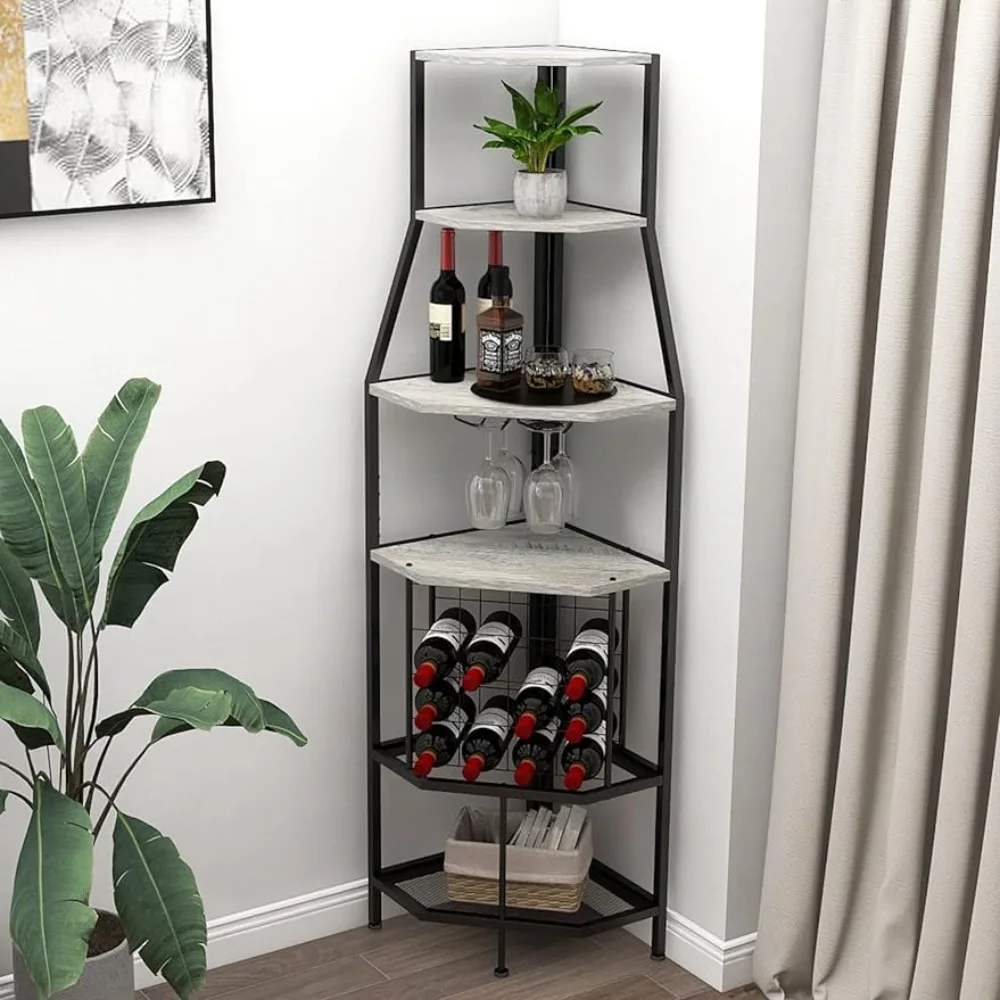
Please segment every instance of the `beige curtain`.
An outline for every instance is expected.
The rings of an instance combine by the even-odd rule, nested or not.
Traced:
[[[1000,627],[1000,213],[996,204],[1000,71],[1000,0],[830,0],[825,44],[801,374],[787,615],[776,769],[762,911],[755,965],[757,981],[768,997],[819,1000],[998,1000],[1000,996]]]

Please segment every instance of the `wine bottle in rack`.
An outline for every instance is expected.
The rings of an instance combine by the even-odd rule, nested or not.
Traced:
[[[563,681],[563,662],[557,657],[553,657],[551,666],[540,666],[531,671],[525,679],[516,697],[516,710],[515,735],[522,740],[528,740],[538,727],[544,726],[558,714],[559,696]]]
[[[488,616],[473,637],[465,651],[465,672],[462,683],[467,692],[475,692],[483,683],[490,683],[498,679],[506,667],[522,635],[522,627],[518,617],[507,611],[497,611]]]
[[[455,272],[455,230],[446,228],[441,230],[441,246],[440,273],[430,290],[429,323],[430,347],[430,378],[436,382],[458,382],[463,380],[465,369],[465,289]]]
[[[414,684],[423,689],[436,680],[448,676],[458,666],[463,649],[476,629],[475,619],[465,608],[452,607],[442,613],[423,637],[414,654]]]
[[[475,706],[470,698],[464,696],[449,718],[435,720],[426,731],[416,738],[413,745],[414,757],[412,768],[417,777],[426,778],[434,768],[446,765],[454,758],[469,731],[475,716]]]
[[[477,716],[462,743],[462,753],[465,763],[462,774],[467,781],[476,781],[484,771],[493,770],[501,763],[513,734],[514,706],[512,699],[505,695],[497,695],[490,699]]]
[[[558,741],[559,723],[557,719],[553,719],[546,727],[534,731],[530,737],[518,740],[511,749],[512,761],[515,766],[514,782],[521,787],[531,787],[542,775],[552,773]]]
[[[566,700],[563,709],[567,720],[564,735],[566,742],[572,744],[578,744],[586,734],[597,731],[605,722],[608,710],[608,686],[606,678],[596,687],[586,692],[580,701],[573,702]]]
[[[422,732],[428,730],[435,721],[449,718],[458,706],[463,695],[459,680],[455,677],[446,677],[434,680],[428,687],[418,689],[414,701],[415,711],[414,726]]]
[[[607,619],[594,618],[586,622],[576,637],[565,661],[565,674],[566,678],[565,695],[570,702],[580,701],[588,691],[597,687],[605,680],[609,668],[610,626]],[[614,639],[614,649],[618,646],[619,636],[616,628]]]
[[[477,315],[487,311],[493,307],[493,303],[497,295],[494,289],[492,268],[504,266],[503,253],[503,233],[499,231],[490,231],[489,236],[488,263],[486,271],[478,283],[477,296]],[[508,271],[505,285],[501,292],[502,296],[507,299],[510,307],[514,309],[513,300],[514,292]]]
[[[605,764],[606,754],[606,728],[602,726],[596,732],[588,734],[577,744],[564,744],[562,754],[562,765],[564,773],[564,783],[567,790],[574,791],[579,790],[584,781],[596,777]]]

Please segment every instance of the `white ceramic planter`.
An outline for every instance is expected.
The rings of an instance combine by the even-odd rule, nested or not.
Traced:
[[[73,986],[58,994],[59,1000],[133,1000],[135,991],[133,958],[126,939],[117,947],[111,951],[86,961],[84,971],[79,981]],[[19,950],[15,946],[13,950],[14,994],[15,1000],[38,1000],[38,995]]]
[[[542,173],[533,173],[526,171],[519,171],[514,177],[514,202],[517,213],[522,216],[536,218],[551,218],[560,216],[564,212],[567,201],[567,177],[565,169],[550,169]]]

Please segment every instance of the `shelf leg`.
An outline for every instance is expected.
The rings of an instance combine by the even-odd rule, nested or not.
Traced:
[[[499,845],[498,899],[499,907],[499,921],[497,963],[494,974],[498,978],[505,978],[510,974],[506,962],[506,881],[507,857],[507,815],[508,801],[505,796],[500,798]]]

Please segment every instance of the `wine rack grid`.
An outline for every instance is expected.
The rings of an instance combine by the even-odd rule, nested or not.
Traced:
[[[381,926],[383,893],[422,919],[490,927],[497,931],[497,976],[507,976],[507,930],[519,926],[557,927],[565,932],[590,933],[652,917],[652,957],[664,959],[666,944],[671,759],[677,643],[679,562],[685,397],[656,229],[660,96],[660,57],[652,54],[558,47],[410,52],[410,209],[409,220],[365,378],[365,508],[367,643],[369,925]],[[442,854],[385,867],[382,861],[382,774],[385,769],[412,778],[405,739],[381,740],[382,677],[381,569],[403,575],[407,591],[407,635],[412,636],[412,599],[416,561],[393,560],[380,535],[380,401],[424,412],[451,412],[445,398],[427,408],[425,399],[399,398],[400,389],[385,389],[383,370],[425,223],[473,229],[516,229],[534,232],[534,344],[562,344],[564,236],[597,238],[614,215],[622,215],[641,240],[667,392],[634,382],[628,384],[669,400],[655,406],[667,415],[665,535],[663,561],[632,552],[662,570],[631,583],[602,579],[603,587],[584,593],[621,602],[627,618],[629,586],[656,585],[663,587],[656,763],[634,756],[623,742],[613,741],[613,767],[632,776],[580,793],[532,790],[531,797],[540,801],[593,801],[647,788],[655,789],[656,805],[652,890],[642,889],[596,859],[590,870],[591,889],[581,913],[573,917],[514,910],[506,903],[506,844],[501,842],[499,853],[499,898],[497,906],[459,906],[447,903]],[[426,205],[425,64],[431,62],[523,64],[538,53],[537,78],[555,90],[564,105],[567,93],[567,65],[637,65],[643,73],[643,93],[640,204],[638,212],[624,212],[612,206],[575,204],[565,219],[535,221],[512,218],[508,203],[496,202],[462,206]],[[530,584],[448,578],[416,580],[425,585],[532,590],[525,600],[533,634],[558,634],[558,607],[552,584],[534,572]],[[419,783],[429,790],[491,795],[498,801],[502,830],[507,827],[508,801],[525,797],[525,790],[504,781],[470,783],[430,778]],[[646,398],[633,407],[607,407],[600,419],[622,419],[648,408]],[[541,464],[541,436],[535,433],[532,445],[532,465]],[[565,147],[552,154],[551,167],[565,168]],[[476,414],[459,403],[454,416]],[[429,535],[410,543],[435,542],[442,536]]]

